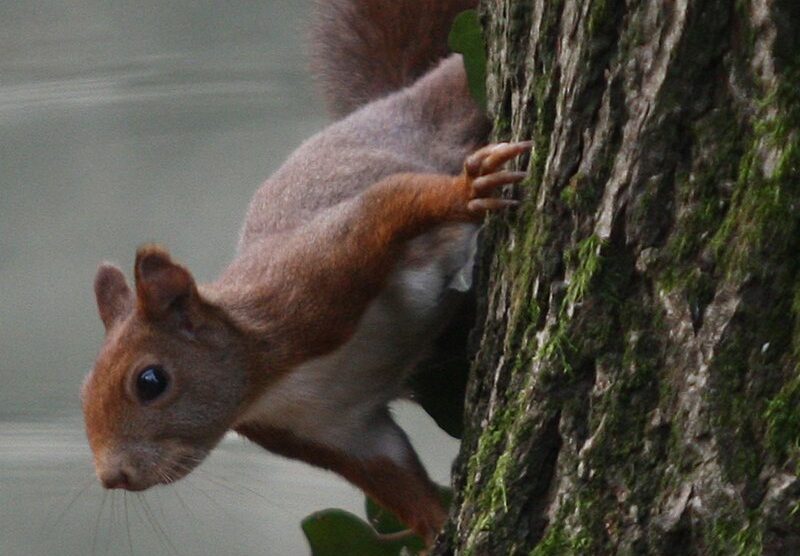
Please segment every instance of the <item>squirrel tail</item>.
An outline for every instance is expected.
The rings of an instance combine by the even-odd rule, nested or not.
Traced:
[[[434,63],[448,54],[447,39],[453,19],[460,12],[475,6],[478,0],[316,0],[315,23],[312,28],[312,68],[322,87],[330,112],[336,117],[342,117],[364,104],[410,84],[432,67]]]

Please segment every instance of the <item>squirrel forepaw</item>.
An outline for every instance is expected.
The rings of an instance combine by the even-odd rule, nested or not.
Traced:
[[[527,172],[503,170],[502,166],[510,160],[530,150],[532,146],[532,141],[491,144],[480,149],[467,157],[464,166],[464,175],[469,192],[469,199],[467,208],[470,212],[480,214],[518,205],[518,201],[493,197],[493,193],[499,188],[505,185],[519,182],[526,177]]]

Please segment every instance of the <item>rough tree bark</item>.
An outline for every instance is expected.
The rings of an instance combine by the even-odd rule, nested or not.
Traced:
[[[534,138],[529,180],[515,192],[524,202],[516,214],[491,220],[484,234],[481,283],[488,296],[480,312],[476,355],[468,391],[465,436],[455,470],[456,498],[450,524],[436,550],[437,554],[800,554],[800,176],[800,3],[796,0],[488,0],[482,9],[489,59],[488,87],[497,140]]]

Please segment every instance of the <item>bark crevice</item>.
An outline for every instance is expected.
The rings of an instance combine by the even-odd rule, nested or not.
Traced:
[[[479,331],[473,336],[476,354],[468,388],[465,435],[455,470],[456,501],[450,526],[437,550],[441,554],[750,554],[800,551],[800,413],[800,94],[800,6],[789,0],[681,0],[634,4],[616,0],[490,0],[482,8],[489,49],[488,91],[498,140],[534,139],[529,180],[513,193],[524,201],[518,213],[491,220],[483,236],[478,290],[488,292],[479,309]]]

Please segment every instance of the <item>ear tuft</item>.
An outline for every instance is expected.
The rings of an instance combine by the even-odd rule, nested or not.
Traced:
[[[133,305],[133,295],[121,270],[115,265],[108,263],[102,263],[98,269],[94,281],[94,288],[96,300],[100,317],[107,331],[119,320],[129,313]]]
[[[197,295],[195,281],[187,269],[173,262],[167,251],[156,245],[146,245],[138,248],[135,266],[136,287],[139,306],[149,318],[160,319],[168,315],[171,310],[184,310],[195,300]]]

